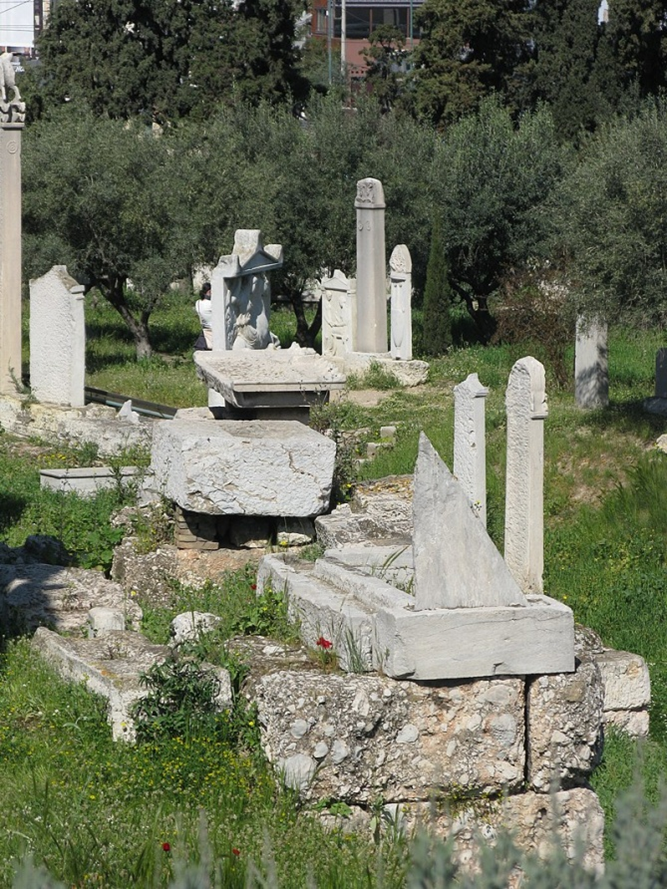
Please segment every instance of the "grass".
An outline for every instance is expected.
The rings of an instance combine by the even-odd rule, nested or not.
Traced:
[[[359,840],[325,832],[274,785],[255,749],[221,740],[190,739],[186,750],[176,740],[129,749],[113,746],[98,702],[80,690],[60,684],[20,641],[8,646],[0,675],[0,775],[4,803],[0,810],[0,886],[9,885],[12,860],[30,851],[70,886],[165,885],[176,858],[162,852],[163,841],[189,858],[198,856],[199,808],[207,810],[209,842],[227,870],[225,886],[243,885],[247,859],[262,861],[267,836],[284,886],[304,886],[309,869],[316,872],[318,886],[372,886],[381,870],[387,887],[404,885],[404,848],[388,846],[378,851]],[[607,645],[637,652],[648,660],[653,690],[650,740],[642,745],[611,733],[593,783],[609,815],[621,788],[629,786],[638,767],[653,797],[667,769],[667,605],[664,591],[667,563],[667,457],[654,449],[655,439],[667,429],[667,419],[643,414],[641,400],[653,393],[655,351],[664,344],[661,332],[610,332],[610,407],[585,413],[575,408],[572,391],[558,389],[547,365],[548,418],[545,423],[545,586],[548,593],[572,606],[576,619],[598,631]],[[488,521],[493,540],[502,548],[504,518],[505,388],[512,363],[528,351],[540,358],[539,347],[501,346],[486,348],[471,344],[431,363],[429,383],[414,390],[387,388],[376,407],[360,407],[352,392],[341,405],[328,407],[340,435],[362,428],[375,440],[382,425],[397,425],[397,442],[360,467],[361,478],[372,479],[413,471],[419,431],[423,429],[450,467],[453,453],[453,386],[475,371],[490,391],[486,402]],[[205,390],[194,374],[190,352],[198,329],[190,301],[174,293],[154,317],[155,358],[135,363],[132,345],[112,310],[89,295],[88,384],[178,406],[205,404]],[[104,566],[113,540],[90,538],[91,529],[107,527],[114,498],[83,502],[40,492],[37,471],[41,465],[73,465],[92,456],[37,443],[17,443],[0,435],[0,541],[19,546],[29,533],[50,533],[62,540],[80,564]],[[215,661],[224,662],[226,637],[237,632],[287,633],[281,597],[256,600],[251,574],[242,572],[198,591],[176,585],[167,608],[145,608],[147,634],[155,641],[165,642],[172,615],[183,610],[215,611],[224,621],[200,653]],[[286,309],[272,315],[272,325],[287,346],[293,330],[292,314]]]

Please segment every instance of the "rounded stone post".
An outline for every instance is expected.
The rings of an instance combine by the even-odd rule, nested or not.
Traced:
[[[357,351],[365,353],[386,353],[388,336],[387,322],[386,272],[385,227],[385,203],[382,185],[379,180],[369,178],[357,181],[357,196],[355,202],[357,219]]]
[[[505,517],[505,560],[522,592],[543,593],[543,487],[544,465],[544,420],[548,414],[545,386],[545,373],[543,365],[533,357],[526,357],[516,362],[511,371],[506,392],[507,432],[506,504]]]
[[[480,383],[477,373],[469,375],[466,380],[454,387],[455,414],[454,423],[454,475],[458,478],[472,505],[473,509],[486,527],[486,464],[485,441],[485,402],[489,390]]]

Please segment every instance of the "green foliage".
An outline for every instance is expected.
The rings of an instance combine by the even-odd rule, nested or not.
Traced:
[[[423,350],[426,355],[436,357],[445,354],[452,345],[452,332],[450,312],[451,297],[445,249],[442,237],[442,228],[439,217],[436,216],[431,235],[431,244],[424,295],[423,316]]]
[[[437,148],[433,174],[437,211],[442,221],[451,286],[475,320],[482,340],[487,342],[494,328],[488,305],[489,297],[496,292],[505,273],[512,266],[523,267],[531,258],[545,251],[548,230],[542,208],[566,169],[569,154],[559,146],[551,116],[545,108],[523,116],[516,127],[508,111],[491,99],[483,102],[478,113],[451,127]]]
[[[561,241],[567,252],[575,302],[579,311],[589,316],[599,314],[637,326],[663,325],[667,316],[667,274],[664,261],[667,243],[664,221],[667,216],[667,106],[663,100],[646,102],[633,120],[619,120],[603,128],[587,148],[585,155],[563,185],[554,208]]]
[[[371,32],[367,46],[360,51],[367,65],[364,76],[365,83],[369,86],[374,97],[384,112],[389,111],[397,102],[405,83],[407,52],[405,48],[406,38],[400,29],[392,25],[380,25]]]
[[[141,682],[148,690],[148,694],[135,703],[132,709],[132,715],[136,722],[138,741],[155,741],[164,738],[185,738],[215,732],[219,721],[215,698],[220,694],[221,687],[218,677],[196,660],[175,656],[170,659],[153,665],[141,678]]]
[[[443,127],[476,110],[484,97],[496,93],[511,102],[516,89],[520,67],[530,56],[531,48],[528,25],[528,6],[521,0],[427,0],[416,14],[416,23],[421,29],[421,39],[414,51],[414,88],[417,113],[437,126]]]
[[[345,502],[349,500],[358,475],[358,466],[357,439],[349,430],[349,422],[350,416],[353,412],[347,404],[329,403],[310,410],[310,424],[313,429],[331,438],[336,443],[336,452],[332,485],[331,500],[331,505]]]
[[[217,104],[242,99],[273,101],[304,97],[304,83],[298,72],[299,53],[294,44],[298,5],[285,0],[255,0],[236,8],[232,2],[153,0],[84,3],[62,0],[53,10],[49,24],[38,39],[41,77],[36,89],[40,105],[53,107],[68,101],[77,106],[87,105],[98,116],[128,119],[139,117],[146,123],[166,123],[189,115],[208,116]]]

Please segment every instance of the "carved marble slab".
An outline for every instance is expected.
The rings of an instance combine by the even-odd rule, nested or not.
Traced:
[[[309,396],[344,388],[346,376],[333,364],[320,356],[314,350],[297,348],[282,350],[196,352],[194,358],[198,375],[208,386],[221,394],[227,402],[237,407],[247,407],[274,406],[277,402],[301,404],[310,400]]]

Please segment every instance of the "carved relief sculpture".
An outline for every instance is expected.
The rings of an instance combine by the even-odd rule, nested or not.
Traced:
[[[12,63],[13,53],[5,52],[0,55],[0,123],[23,123],[25,119],[25,104],[21,99],[15,80],[15,72]],[[12,97],[9,101],[8,90],[12,90]]]

